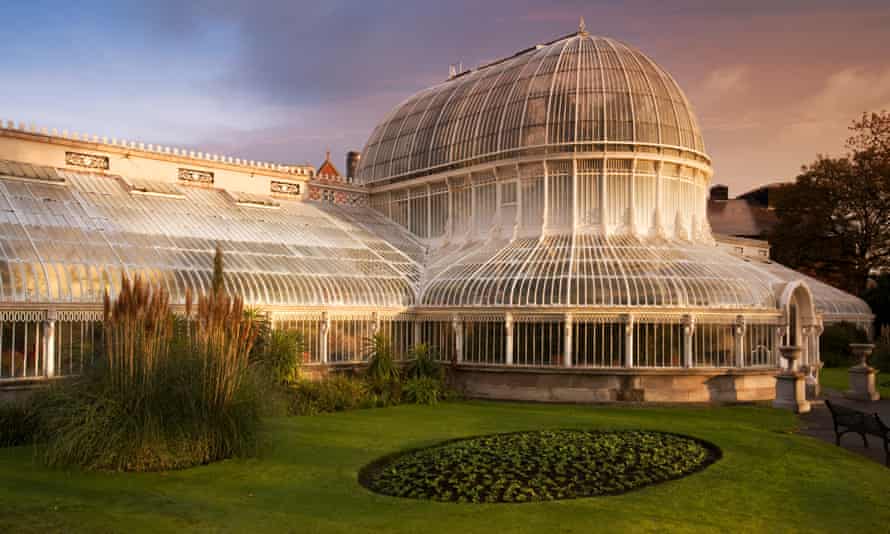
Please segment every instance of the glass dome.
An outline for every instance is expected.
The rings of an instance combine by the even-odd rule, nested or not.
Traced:
[[[583,31],[550,43],[529,48],[510,57],[457,75],[441,84],[419,92],[396,107],[374,130],[364,149],[357,173],[358,182],[370,183],[425,175],[487,161],[500,160],[530,154],[543,154],[664,149],[686,153],[688,157],[708,163],[698,123],[685,96],[672,76],[639,51],[614,39],[592,36]]]

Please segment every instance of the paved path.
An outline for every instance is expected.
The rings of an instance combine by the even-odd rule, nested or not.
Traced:
[[[834,429],[830,412],[824,403],[813,404],[811,413],[801,416],[804,426],[801,432],[833,444],[835,443]],[[823,396],[833,402],[842,405],[867,413],[878,413],[882,420],[886,422],[890,421],[890,399],[883,399],[873,402],[855,401],[843,398],[842,393],[828,389],[823,392]],[[854,433],[847,433],[841,439],[841,445],[846,449],[870,458],[883,465],[885,461],[885,456],[882,443],[875,436],[867,436],[869,447],[865,448],[859,435]]]

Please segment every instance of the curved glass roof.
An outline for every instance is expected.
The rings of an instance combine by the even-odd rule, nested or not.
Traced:
[[[357,173],[358,181],[367,183],[399,177],[411,177],[486,161],[510,158],[529,152],[550,153],[604,150],[591,145],[652,145],[692,151],[704,155],[702,136],[689,102],[673,78],[643,53],[613,39],[591,36],[582,32],[553,42],[528,49],[506,59],[460,74],[441,84],[417,93],[398,106],[375,128],[364,149]]]
[[[473,250],[451,250],[436,263],[447,266],[432,269],[433,274],[424,286],[420,304],[427,306],[577,306],[607,308],[651,307],[776,309],[776,299],[770,283],[750,265],[711,246],[656,238],[648,239],[626,236],[562,235],[486,243]]]
[[[869,304],[855,296],[774,262],[743,259],[706,244],[657,237],[609,236],[578,234],[507,240],[503,239],[444,247],[432,256],[426,269],[419,305],[433,307],[494,307],[503,306],[613,308],[629,308],[730,309],[744,311],[777,310],[778,292],[785,283],[803,280],[811,290],[817,311],[828,321],[870,321],[873,316]]]
[[[406,306],[414,301],[413,281],[419,280],[419,265],[371,229],[380,225],[394,226],[368,208],[353,208],[351,217],[345,218],[339,210],[316,204],[276,199],[267,206],[245,207],[226,191],[144,181],[133,187],[118,177],[56,170],[65,185],[0,176],[0,300],[6,302],[99,303],[106,288],[115,295],[123,273],[142,276],[169,289],[172,301],[182,303],[187,289],[201,293],[210,287],[214,249],[218,243],[224,252],[226,286],[230,292],[243,295],[247,304],[267,306]],[[417,247],[406,234],[391,230],[388,236],[407,250]],[[15,168],[49,169],[12,163]]]
[[[258,197],[247,200],[228,191],[141,180],[136,186],[119,177],[0,162],[0,301],[9,304],[98,304],[106,290],[115,295],[122,274],[139,275],[169,290],[174,302],[183,303],[186,291],[202,292],[210,288],[213,251],[218,243],[225,252],[226,286],[230,292],[243,295],[248,304],[272,308],[438,308],[549,307],[605,309],[771,311],[777,308],[776,288],[791,281],[804,279],[813,292],[817,308],[829,320],[869,320],[871,309],[860,299],[774,263],[744,260],[705,244],[656,237],[608,236],[582,234],[448,243],[429,252],[411,234],[370,209]]]
[[[833,321],[847,320],[854,321],[870,320],[873,316],[870,306],[863,300],[851,294],[777,263],[773,262],[758,262],[757,266],[784,282],[791,282],[801,280],[805,282],[811,291],[816,309],[821,312],[826,320]]]

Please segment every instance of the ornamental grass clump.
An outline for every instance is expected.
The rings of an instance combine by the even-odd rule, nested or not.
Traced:
[[[161,288],[151,288],[138,277],[132,283],[124,277],[119,297],[113,301],[106,295],[102,328],[104,339],[96,366],[77,381],[49,388],[33,402],[39,415],[38,450],[48,465],[102,470],[147,471],[184,468],[230,457],[253,454],[256,450],[261,400],[254,381],[248,380],[249,354],[257,332],[252,320],[245,315],[242,300],[219,291],[199,298],[193,315],[191,295],[187,295],[185,317],[175,317],[170,308],[168,294]]]
[[[105,367],[107,386],[115,397],[125,402],[125,409],[136,414],[156,390],[161,368],[169,357],[174,329],[174,319],[169,307],[169,297],[165,291],[151,291],[138,276],[132,283],[124,277],[119,297],[113,302],[106,291],[103,301],[103,323]]]

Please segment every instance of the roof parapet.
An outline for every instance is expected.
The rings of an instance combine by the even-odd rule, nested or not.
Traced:
[[[287,165],[279,163],[249,160],[226,155],[214,154],[182,148],[151,144],[123,139],[103,137],[71,131],[64,129],[60,132],[55,128],[39,127],[33,123],[27,124],[10,120],[0,119],[0,130],[8,130],[47,137],[57,138],[104,145],[155,154],[166,154],[191,159],[216,162],[231,165],[262,169],[294,174],[301,174],[293,171],[299,168],[313,169],[311,173],[308,172],[304,175],[308,177],[314,174],[314,168],[310,165]]]

